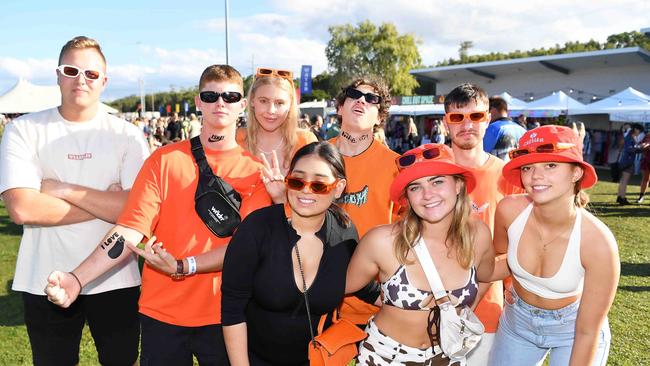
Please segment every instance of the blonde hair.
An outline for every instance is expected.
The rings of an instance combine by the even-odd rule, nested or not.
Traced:
[[[285,120],[280,127],[285,143],[283,149],[284,161],[289,162],[291,158],[291,153],[297,142],[298,120],[298,109],[293,84],[286,79],[278,77],[257,77],[251,86],[248,93],[249,104],[247,113],[248,117],[246,144],[248,151],[255,155],[258,150],[258,139],[257,134],[261,127],[259,122],[256,118],[254,104],[255,93],[259,87],[266,85],[271,85],[275,87],[280,88],[288,93],[290,97],[290,106]]]
[[[85,36],[77,36],[66,43],[61,49],[58,61],[59,65],[60,65],[65,54],[71,50],[76,49],[82,49],[91,48],[96,50],[102,58],[104,65],[106,65],[106,60],[104,55],[98,42],[95,40]]]
[[[454,250],[458,262],[462,268],[469,269],[473,262],[474,252],[474,238],[475,228],[471,221],[471,211],[470,200],[466,190],[465,182],[462,175],[452,175],[456,180],[462,182],[460,191],[457,198],[452,214],[452,220],[447,233],[445,244],[449,251]],[[394,241],[394,253],[400,264],[411,264],[412,262],[407,259],[409,252],[422,232],[422,220],[409,205],[408,209],[397,224],[399,232]]]
[[[573,188],[573,192],[575,195],[573,198],[573,203],[576,207],[580,208],[584,208],[586,209],[589,204],[589,194],[582,190],[582,181],[585,177],[583,173],[581,178],[574,184]],[[577,163],[573,163],[573,166],[581,168],[584,172],[584,170],[581,165]]]

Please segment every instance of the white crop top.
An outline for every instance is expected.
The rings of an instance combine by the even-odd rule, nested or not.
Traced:
[[[551,277],[540,277],[534,276],[521,267],[517,259],[518,245],[524,228],[533,207],[532,203],[522,211],[509,227],[507,232],[509,245],[507,255],[508,264],[513,275],[522,287],[534,294],[549,299],[559,299],[577,295],[581,293],[583,288],[584,274],[584,268],[581,263],[580,256],[580,247],[581,213],[582,209],[577,209],[575,221],[569,240],[565,254],[560,267],[556,274]]]

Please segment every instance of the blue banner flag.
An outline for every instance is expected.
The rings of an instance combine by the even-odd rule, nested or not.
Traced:
[[[300,88],[301,95],[312,95],[312,65],[302,65],[301,69]]]
[[[186,100],[184,103],[184,111],[186,114],[189,110],[189,104]]]

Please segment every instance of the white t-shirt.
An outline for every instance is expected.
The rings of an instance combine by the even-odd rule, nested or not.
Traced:
[[[99,190],[106,190],[112,183],[119,183],[123,189],[130,189],[144,161],[150,154],[142,132],[137,127],[102,110],[89,122],[68,122],[60,114],[55,108],[23,116],[6,125],[0,149],[0,193],[13,188],[26,188],[40,190],[42,179],[54,179],[62,182],[71,183]],[[97,219],[85,222],[51,227],[25,225],[18,256],[12,289],[43,296],[48,274],[54,270],[70,271],[78,266],[97,246],[105,234],[112,228],[113,224]],[[95,294],[117,289],[137,286],[141,283],[136,258],[129,258],[85,287],[81,294]]]

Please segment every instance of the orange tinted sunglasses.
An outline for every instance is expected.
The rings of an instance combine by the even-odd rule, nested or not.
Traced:
[[[456,124],[462,123],[465,119],[469,119],[473,123],[477,123],[486,122],[488,113],[487,111],[479,111],[481,112],[461,113],[446,113],[447,123]]]
[[[293,72],[289,70],[278,69],[268,68],[257,68],[256,74],[256,78],[263,77],[278,77],[283,78],[289,81],[293,84]]]
[[[510,151],[509,154],[510,159],[514,159],[531,153],[555,153],[575,147],[575,144],[571,143],[555,142],[557,143],[550,143],[539,145],[533,148],[523,148]]]
[[[301,191],[306,185],[312,193],[319,194],[327,194],[335,188],[339,181],[339,179],[335,180],[334,182],[329,184],[324,182],[316,181],[308,181],[297,177],[289,176],[285,178],[286,187],[292,190]]]

